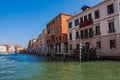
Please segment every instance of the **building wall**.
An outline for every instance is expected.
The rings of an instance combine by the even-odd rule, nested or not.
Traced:
[[[48,48],[48,53],[53,53],[60,54],[64,52],[62,50],[63,46],[62,44],[64,43],[64,44],[68,42],[67,33],[68,35],[67,21],[70,17],[71,19],[71,15],[66,14],[62,13],[60,14],[52,20],[47,24],[48,35],[47,36],[47,40],[48,44],[47,42]],[[52,40],[53,37],[54,40]]]
[[[68,35],[69,46],[71,43],[74,50],[77,47],[75,46],[77,42],[76,37],[76,31],[79,30],[79,35],[81,35],[80,32],[81,30],[90,29],[88,28],[93,28],[94,34],[95,32],[95,27],[98,23],[100,26],[100,30],[101,34],[99,35],[97,35],[93,34],[95,35],[91,38],[88,38],[82,39],[83,46],[85,46],[86,42],[89,42],[90,44],[90,48],[96,48],[96,43],[97,41],[101,41],[101,50],[100,48],[101,53],[100,56],[120,56],[120,47],[119,49],[120,44],[119,43],[120,39],[119,35],[120,37],[120,6],[119,8],[120,4],[120,1],[118,0],[108,0],[104,1],[93,7],[80,13],[76,15],[72,18],[68,20],[68,23],[72,22],[72,28],[69,28],[68,32],[69,31]],[[76,26],[74,25],[75,23],[73,22],[77,19],[79,19],[80,22],[80,17],[83,17],[84,19],[84,16],[89,14],[90,12],[92,15],[93,24],[89,25],[90,26],[80,27],[80,25]],[[115,32],[111,33],[107,32],[109,31],[109,27],[108,22],[112,20],[113,21],[114,21]],[[110,4],[114,4],[114,13],[108,15],[107,8],[108,4],[109,6]],[[112,49],[110,49],[110,40],[115,40],[116,46],[116,48]],[[96,10],[99,10],[100,12],[100,18],[96,19],[95,18],[95,14],[94,14]],[[69,40],[70,39],[69,34],[72,33],[72,40]]]
[[[35,43],[37,39],[38,38],[33,38],[35,39],[31,39],[28,43],[28,52],[34,54],[35,52]]]
[[[47,35],[47,30],[45,28],[39,36],[39,54],[42,55],[46,55],[48,51],[47,50],[47,43],[46,39]]]
[[[0,46],[0,53],[4,53],[7,52],[7,47],[5,46]]]
[[[33,46],[35,54],[39,54],[39,50],[38,52],[39,48],[39,39],[37,38],[34,44],[34,48]]]
[[[15,51],[15,46],[11,45],[10,44],[8,52],[10,52],[14,53]]]

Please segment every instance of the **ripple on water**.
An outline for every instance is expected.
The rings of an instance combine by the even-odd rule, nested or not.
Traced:
[[[30,55],[20,54],[15,54],[1,55],[0,53],[0,80],[13,80],[20,79],[21,80],[21,78],[26,78],[32,75],[36,72],[36,68],[37,66],[36,63],[34,66],[34,62],[35,63],[39,61],[38,57]]]
[[[83,63],[75,62],[53,62],[47,61],[49,62],[43,62],[45,61],[40,62],[38,57],[32,55],[18,54],[13,54],[11,55],[6,55],[0,56],[0,80],[120,80],[120,76],[119,78],[120,72],[120,66],[119,62],[107,61],[105,63],[105,61],[81,62]]]

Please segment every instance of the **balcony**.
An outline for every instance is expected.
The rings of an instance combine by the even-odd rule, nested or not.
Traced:
[[[113,33],[117,30],[114,29],[113,30],[109,30],[108,33]]]
[[[85,35],[84,37],[82,34],[81,39],[85,39]]]
[[[94,35],[100,35],[101,33],[102,32],[98,32]]]
[[[93,31],[89,32],[89,38],[90,38],[94,37],[94,31],[92,30]]]
[[[93,24],[93,20],[91,19],[87,20],[86,20],[80,23],[80,28],[83,27],[88,26]]]
[[[94,34],[90,34],[89,37],[90,38],[94,37]]]

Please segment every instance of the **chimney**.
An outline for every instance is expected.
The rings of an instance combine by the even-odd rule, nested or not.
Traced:
[[[81,8],[82,10],[83,11],[87,10],[91,7],[88,6],[84,6]]]

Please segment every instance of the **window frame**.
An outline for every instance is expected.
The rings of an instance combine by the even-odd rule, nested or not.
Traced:
[[[75,20],[74,23],[75,21],[75,26],[79,25],[79,19],[75,19]]]
[[[109,30],[108,32],[111,33],[115,32],[115,26],[114,21],[110,21],[112,22],[108,22],[108,26]]]
[[[113,3],[109,5],[108,4],[107,9],[108,15],[114,13],[114,4]]]
[[[110,49],[116,48],[116,41],[117,40],[114,39],[110,40]],[[113,44],[112,45],[112,43],[113,43]]]
[[[72,28],[72,22],[70,22],[69,21],[68,26],[69,29]]]
[[[100,17],[100,10],[96,10],[94,13],[95,15],[95,19],[101,18]]]

